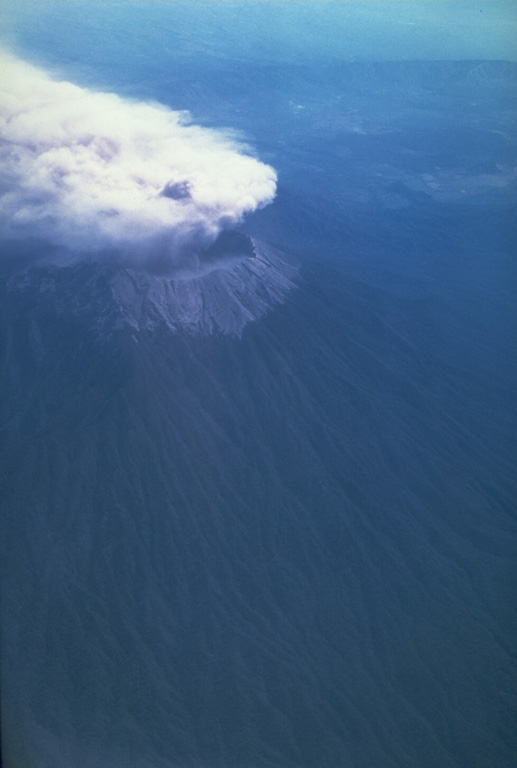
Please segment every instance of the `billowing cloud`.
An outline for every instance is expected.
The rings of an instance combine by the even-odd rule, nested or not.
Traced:
[[[174,264],[211,243],[223,229],[236,225],[245,215],[273,201],[276,190],[276,171],[249,154],[247,149],[226,133],[193,125],[188,113],[173,111],[164,106],[127,100],[111,93],[97,92],[51,78],[46,72],[3,52],[0,56],[0,236],[4,238],[39,238],[75,254],[100,253],[142,264]]]

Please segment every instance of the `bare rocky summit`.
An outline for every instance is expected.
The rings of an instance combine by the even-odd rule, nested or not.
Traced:
[[[240,337],[245,326],[263,316],[275,305],[282,302],[294,286],[297,269],[282,260],[278,254],[264,244],[253,241],[253,255],[233,259],[231,263],[220,262],[208,269],[202,265],[197,272],[178,277],[158,276],[132,270],[118,271],[111,280],[112,296],[121,314],[121,322],[137,329],[153,329],[163,324],[173,331],[183,329],[202,334],[220,333]]]
[[[285,260],[280,253],[263,243],[232,232],[190,264],[171,273],[158,274],[132,268],[108,265],[93,261],[71,266],[42,266],[32,267],[12,277],[9,283],[9,292],[47,302],[51,293],[54,310],[60,315],[88,318],[103,334],[126,327],[139,331],[164,327],[175,333],[182,330],[201,335],[221,334],[240,337],[245,326],[266,314],[270,309],[284,300],[296,283],[297,267]]]

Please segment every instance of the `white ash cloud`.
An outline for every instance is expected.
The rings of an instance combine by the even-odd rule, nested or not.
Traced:
[[[126,100],[112,93],[96,92],[67,82],[54,80],[44,71],[3,52],[0,56],[0,236],[5,239],[39,238],[74,254],[98,253],[144,265],[154,262],[173,265],[191,252],[210,245],[222,230],[236,225],[246,215],[274,200],[276,189],[276,171],[247,153],[249,149],[224,132],[191,125],[189,113],[169,110],[166,106]]]

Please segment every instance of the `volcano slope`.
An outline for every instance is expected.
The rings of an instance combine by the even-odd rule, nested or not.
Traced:
[[[513,752],[510,712],[511,626],[508,607],[512,526],[506,396],[494,367],[481,371],[478,340],[475,351],[456,343],[466,317],[441,306],[442,333],[431,305],[355,283],[331,267],[297,270],[270,251],[263,271],[255,257],[213,271],[190,292],[203,302],[214,289],[237,325],[173,323],[160,302],[174,302],[166,279],[86,264],[63,268],[37,266],[5,277],[2,293],[2,497],[3,513],[2,694],[4,759],[8,768],[81,768],[123,766],[127,768],[278,768],[510,766]],[[128,283],[141,300],[136,311]]]

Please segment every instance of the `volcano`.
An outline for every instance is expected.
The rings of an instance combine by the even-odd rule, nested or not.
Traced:
[[[465,448],[466,429],[480,431],[470,403],[480,401],[479,386],[451,370],[447,392],[425,372],[446,366],[443,348],[429,348],[427,360],[414,342],[426,310],[408,299],[401,317],[400,303],[329,268],[311,271],[262,242],[234,234],[200,260],[197,272],[163,276],[90,262],[65,267],[37,264],[6,276],[2,296],[2,499],[8,514],[3,540],[3,681],[4,755],[8,766],[50,767],[291,766],[457,766],[458,748],[448,727],[453,707],[470,705],[473,719],[490,717],[486,703],[494,697],[504,653],[483,656],[483,687],[469,671],[498,632],[501,617],[488,574],[478,563],[499,563],[493,538],[486,538],[487,517],[504,520],[504,499],[487,496],[495,477],[508,484],[507,468],[477,446]],[[501,415],[494,409],[492,444],[500,440]],[[406,745],[408,729],[422,733],[421,747]],[[473,731],[467,755],[479,746]],[[476,467],[476,485],[466,481]]]
[[[284,299],[295,285],[297,267],[287,261],[274,249],[237,232],[223,232],[210,248],[193,254],[163,274],[128,268],[123,269],[101,261],[86,261],[72,267],[46,265],[16,273],[7,283],[7,291],[16,296],[25,296],[29,303],[39,296],[43,301],[57,299],[56,309],[65,319],[76,317],[110,335],[115,330],[130,326],[136,330],[164,328],[174,332],[184,330],[203,335],[219,333],[240,337],[247,323],[255,321]]]
[[[2,150],[10,165],[1,191],[8,204],[0,258],[0,415],[2,759],[7,768],[508,768],[515,764],[515,456],[515,123],[517,65],[502,61],[394,61],[310,59],[266,61],[264,45],[223,45],[227,28],[219,23],[198,36],[180,14],[226,8],[233,18],[264,4],[143,3],[14,3],[10,12],[24,15],[34,56],[62,67],[62,78],[79,79],[89,106],[95,85],[128,97],[124,111],[89,132],[96,111],[77,103],[64,120],[22,119]],[[185,155],[174,135],[151,164],[157,134],[128,144],[125,123],[142,98],[192,112],[204,138],[213,126],[230,125],[270,166],[241,155],[211,153],[209,180],[201,184],[197,167],[169,174],[168,157]],[[58,155],[60,174],[49,161],[42,171],[33,148],[42,128],[50,161],[61,133],[73,139]],[[111,209],[113,161],[123,186],[123,216]],[[241,186],[242,160],[263,182]],[[41,96],[28,84],[27,104]]]

